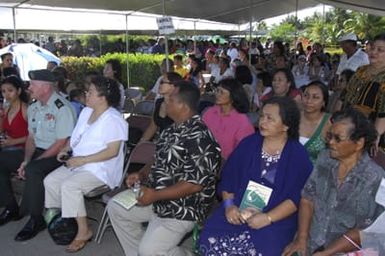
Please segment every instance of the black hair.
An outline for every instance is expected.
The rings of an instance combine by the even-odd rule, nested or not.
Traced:
[[[282,41],[274,41],[273,45],[279,49],[280,53],[279,55],[284,55],[285,51],[285,47]]]
[[[327,86],[322,82],[318,80],[316,80],[311,82],[302,88],[301,88],[304,92],[308,87],[313,86],[314,86],[320,89],[322,93],[323,97],[324,105],[321,109],[321,111],[325,111],[326,110],[326,106],[328,106],[329,98],[329,92]]]
[[[20,76],[18,69],[14,66],[10,67],[7,67],[3,68],[3,75],[4,77],[11,76],[16,76],[21,79]]]
[[[99,96],[105,96],[108,105],[117,108],[119,108],[120,100],[121,98],[119,86],[117,82],[115,80],[101,76],[96,76],[91,79],[91,83],[95,85],[96,90],[98,91]]]
[[[338,111],[333,114],[331,118],[331,122],[334,123],[339,122],[345,120],[349,120],[352,125],[350,132],[350,139],[355,142],[362,138],[365,140],[364,149],[369,152],[370,148],[373,146],[376,141],[377,137],[377,132],[372,122],[362,113],[350,107],[342,111]]]
[[[189,74],[192,74],[190,75],[195,76],[199,74],[199,71],[200,73],[202,69],[201,68],[201,61],[193,55],[194,56],[190,56],[191,61],[195,62],[197,65],[198,66],[194,69],[191,68]]]
[[[263,85],[266,87],[271,87],[272,85],[272,78],[269,72],[262,72],[257,75],[258,80],[259,79],[262,80]]]
[[[250,110],[249,101],[247,95],[244,89],[242,84],[237,80],[233,78],[225,78],[220,81],[218,86],[223,88],[229,91],[230,93],[230,98],[232,101],[232,106],[240,113],[246,113]]]
[[[248,66],[244,65],[239,65],[241,66],[237,66],[235,70],[235,78],[243,84],[251,84],[252,82],[252,75]]]
[[[106,64],[110,64],[113,72],[114,73],[114,77],[117,81],[121,82],[122,72],[121,64],[120,64],[119,60],[115,59],[111,59],[106,61]]]
[[[50,63],[56,66],[58,66],[58,65],[57,61],[48,61],[48,63]]]
[[[167,71],[166,76],[171,83],[174,84],[179,81],[183,80],[184,79],[180,76],[181,75],[175,72],[168,72]]]
[[[356,72],[350,69],[346,69],[344,70],[340,73],[340,77],[343,76],[345,76],[346,80],[346,82],[349,82],[352,77],[355,73]]]
[[[226,57],[219,57],[219,60],[223,62],[227,67],[228,69],[230,66],[230,59]]]
[[[69,94],[70,94],[69,97],[70,101],[72,101],[76,100],[75,98],[79,97],[84,96],[86,95],[82,89],[74,89],[72,90],[71,90]]]
[[[277,105],[279,108],[279,114],[281,118],[284,125],[288,127],[287,134],[290,139],[298,140],[299,136],[300,113],[300,112],[297,105],[295,101],[289,97],[285,96],[286,97],[273,97],[269,99],[264,103],[263,107],[269,104],[273,105]]]
[[[290,89],[292,89],[296,88],[295,80],[293,74],[289,69],[285,68],[280,68],[282,69],[277,69],[274,73],[273,78],[277,73],[281,72],[284,73],[286,78],[290,84],[289,91],[288,91],[289,93]]]
[[[5,53],[1,55],[1,60],[3,61],[6,57],[7,56],[12,56],[13,58],[13,54],[11,53]]]
[[[7,77],[1,82],[1,86],[2,85],[7,83],[10,84],[18,90],[20,89],[21,91],[19,98],[22,102],[27,103],[29,102],[29,98],[28,95],[25,90],[25,87],[22,80],[17,76],[13,75]]]
[[[182,61],[183,60],[183,56],[180,54],[176,54],[175,56],[174,54],[174,58],[173,56],[174,60],[176,60]]]
[[[68,72],[66,68],[62,66],[56,66],[52,71],[52,72],[56,72],[61,74],[64,78],[64,79],[68,79]]]
[[[60,92],[65,93],[66,93],[67,83],[66,84],[66,79],[61,69],[54,68],[52,72],[53,76],[54,74],[55,79],[57,82],[57,87]]]
[[[188,106],[192,112],[197,113],[198,111],[199,102],[200,98],[200,92],[197,86],[191,82],[189,81],[182,80],[182,81],[177,82],[173,85],[178,89],[177,96],[180,100]]]

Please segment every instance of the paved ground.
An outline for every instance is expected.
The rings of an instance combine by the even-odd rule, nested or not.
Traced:
[[[15,242],[14,237],[22,228],[29,219],[25,218],[16,222],[11,222],[0,228],[0,256],[59,256],[66,255],[66,256],[71,255],[65,252],[65,246],[60,246],[55,244],[49,235],[48,231],[44,230],[31,240],[24,242]],[[124,254],[116,238],[112,228],[108,228],[100,244],[93,241],[88,244],[83,250],[74,255],[78,256],[123,256]],[[88,211],[90,215],[100,218],[101,214],[101,209],[100,205],[92,204],[87,206]],[[184,247],[190,248],[192,243],[191,237],[182,243]],[[89,221],[95,233],[97,228],[97,223],[94,221]]]

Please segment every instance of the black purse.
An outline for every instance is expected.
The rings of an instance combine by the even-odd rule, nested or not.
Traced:
[[[61,213],[60,212],[54,216],[48,225],[48,231],[51,237],[56,244],[61,245],[67,245],[71,243],[75,237],[78,231],[78,226],[76,221],[75,218],[63,218],[61,217]]]

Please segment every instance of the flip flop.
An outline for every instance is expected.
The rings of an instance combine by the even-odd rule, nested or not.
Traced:
[[[89,238],[84,240],[78,239],[73,240],[69,246],[67,247],[65,251],[68,253],[74,253],[78,252],[84,248],[86,244],[92,240],[92,236]]]

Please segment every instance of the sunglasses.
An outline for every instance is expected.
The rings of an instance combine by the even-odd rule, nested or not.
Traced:
[[[339,143],[350,139],[350,137],[342,138],[338,135],[334,134],[330,132],[327,132],[326,135],[326,140],[329,142],[334,139],[334,140],[337,144]]]

